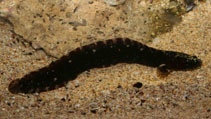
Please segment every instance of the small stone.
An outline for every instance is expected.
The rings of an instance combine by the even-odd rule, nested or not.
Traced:
[[[90,111],[95,114],[97,113],[97,109],[91,109]]]
[[[79,108],[80,106],[80,104],[76,104],[75,107],[75,108]]]
[[[68,113],[74,113],[74,111],[73,110],[69,110]]]
[[[104,2],[112,6],[116,6],[124,3],[126,1],[124,0],[104,0]]]
[[[93,108],[97,107],[97,104],[96,103],[92,103],[91,102],[90,107]]]
[[[81,115],[86,115],[86,112],[81,112]]]
[[[140,82],[138,82],[134,84],[133,87],[140,88],[144,85]]]
[[[118,85],[117,88],[122,88],[122,86],[120,85]]]
[[[93,4],[95,2],[91,1],[88,1],[89,4]]]
[[[66,15],[67,18],[71,18],[72,14],[69,12],[67,12]]]
[[[65,102],[65,98],[62,98],[61,101]]]

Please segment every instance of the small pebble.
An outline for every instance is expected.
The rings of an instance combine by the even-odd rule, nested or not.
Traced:
[[[93,4],[95,2],[91,1],[88,1],[89,4]]]
[[[126,1],[124,0],[104,0],[104,2],[112,6],[116,6],[124,3]]]
[[[95,114],[97,113],[97,109],[91,109],[90,111]]]
[[[133,87],[140,88],[144,85],[140,82],[138,82],[134,84]]]

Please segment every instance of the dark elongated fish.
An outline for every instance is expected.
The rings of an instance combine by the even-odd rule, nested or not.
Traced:
[[[38,70],[25,75],[23,78],[12,81],[9,86],[9,91],[13,93],[29,93],[42,92],[56,89],[65,85],[68,81],[73,80],[81,73],[89,69],[94,68],[106,67],[120,63],[128,63],[130,64],[135,63],[144,65],[152,67],[157,67],[163,72],[169,70],[173,71],[182,70],[190,70],[198,68],[202,65],[202,61],[195,56],[191,56],[183,53],[171,51],[164,51],[149,47],[138,42],[127,38],[118,38],[114,39],[110,39],[105,41],[101,41],[78,48],[74,50],[67,55],[62,57],[56,61],[51,63],[49,66],[42,68]]]

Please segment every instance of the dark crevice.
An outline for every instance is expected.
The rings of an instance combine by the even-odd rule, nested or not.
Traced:
[[[37,48],[33,47],[32,42],[27,40],[23,38],[24,37],[14,32],[14,30],[11,30],[11,32],[16,36],[20,38],[18,40],[26,43],[30,45],[29,46],[34,50],[37,51],[41,51],[45,53],[46,55],[47,56],[53,58],[58,59],[58,57],[54,56],[46,51],[45,49],[41,47]]]

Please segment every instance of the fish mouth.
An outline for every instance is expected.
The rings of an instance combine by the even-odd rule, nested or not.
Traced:
[[[194,65],[191,66],[189,70],[193,70],[201,68],[203,64],[202,61],[203,60],[198,59],[197,60],[194,64]]]
[[[202,61],[203,60],[198,59],[197,66],[196,64],[196,69],[201,68],[203,64]]]

